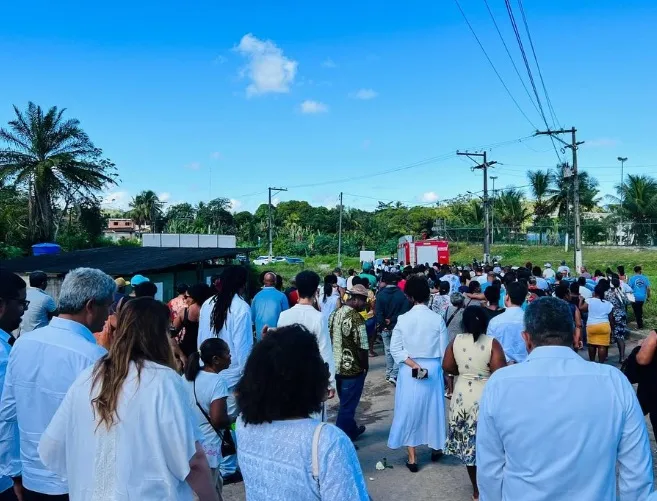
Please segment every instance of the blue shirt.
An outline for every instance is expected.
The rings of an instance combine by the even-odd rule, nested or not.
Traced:
[[[289,309],[289,303],[286,296],[274,287],[263,287],[263,289],[254,296],[251,307],[253,321],[255,325],[256,339],[260,340],[263,327],[266,326],[274,328],[277,326],[279,317],[281,312]]]
[[[524,310],[519,307],[510,307],[500,314],[490,320],[487,330],[487,334],[491,337],[495,338],[502,346],[507,361],[522,362],[526,360],[527,356],[527,352],[526,345],[522,337],[522,333],[524,329]]]
[[[647,288],[651,286],[649,279],[645,275],[639,274],[641,275],[633,275],[630,279],[628,285],[633,289],[636,301],[645,301],[647,298]]]
[[[580,501],[616,501],[616,466],[618,461],[618,487],[621,501],[636,501],[646,499],[653,489],[652,458],[645,420],[633,389],[625,376],[615,367],[585,361],[569,347],[549,346],[534,349],[525,362],[495,371],[487,383],[480,401],[476,446],[477,479],[482,501],[522,500],[527,501],[575,500]]]
[[[24,488],[43,494],[58,495],[69,493],[67,481],[46,468],[39,457],[38,446],[40,439],[72,384],[82,372],[106,353],[105,349],[97,345],[94,336],[86,326],[71,320],[55,317],[47,326],[21,336],[14,345],[10,354],[0,406],[0,472],[13,477],[22,474]],[[20,449],[17,440],[16,429],[20,430]]]
[[[5,376],[11,348],[9,341],[11,337],[8,333],[1,329],[0,330],[0,395],[4,386]],[[13,486],[13,481],[11,477],[7,476],[0,476],[0,492],[4,492]],[[15,434],[13,442],[14,444],[18,444],[18,428],[14,429]],[[3,441],[0,441],[0,451],[2,451],[9,445]]]
[[[545,290],[549,290],[550,287],[548,281],[541,277],[537,276],[536,277],[536,284],[539,289]]]

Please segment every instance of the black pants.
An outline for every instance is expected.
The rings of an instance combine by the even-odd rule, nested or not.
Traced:
[[[17,501],[17,498],[14,492],[13,486],[0,494],[0,501]]]
[[[632,307],[636,318],[638,328],[641,329],[643,328],[643,311],[644,301],[636,301],[632,303]]]
[[[35,492],[25,489],[24,492],[24,501],[69,501],[69,494],[57,495],[49,495]]]

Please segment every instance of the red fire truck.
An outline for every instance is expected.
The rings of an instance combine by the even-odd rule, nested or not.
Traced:
[[[449,246],[447,241],[430,239],[415,241],[412,236],[405,236],[399,239],[398,246],[398,260],[406,265],[412,266],[429,263],[431,265],[436,262],[440,264],[450,264]]]

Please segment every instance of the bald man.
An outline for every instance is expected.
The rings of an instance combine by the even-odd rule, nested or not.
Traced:
[[[262,336],[263,327],[276,327],[281,313],[289,308],[288,300],[285,294],[275,289],[277,277],[273,272],[266,272],[263,276],[263,286],[260,292],[255,295],[251,304],[252,316],[255,326],[256,339],[259,341]]]

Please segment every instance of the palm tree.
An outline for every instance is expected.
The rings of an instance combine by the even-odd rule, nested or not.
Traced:
[[[10,181],[14,186],[26,188],[28,195],[29,219],[28,226],[29,240],[33,242],[52,240],[54,233],[57,205],[64,200],[68,206],[74,198],[80,201],[93,199],[95,193],[115,183],[115,168],[112,162],[102,157],[102,150],[95,147],[76,119],[63,119],[64,110],[52,106],[45,114],[41,107],[29,102],[25,113],[14,106],[15,118],[8,123],[8,128],[0,128],[0,141],[7,146],[0,150],[0,181]]]
[[[555,192],[551,185],[554,181],[552,173],[549,171],[535,170],[537,171],[529,171],[527,174],[530,185],[530,190],[531,194],[535,200],[534,205],[534,211],[535,221],[540,221],[549,218],[552,212],[551,203],[551,199]]]
[[[532,216],[526,206],[524,196],[521,191],[513,189],[507,189],[500,192],[496,198],[495,203],[495,219],[500,226],[505,226],[517,230]]]
[[[557,170],[550,173],[553,179],[555,190],[550,202],[552,212],[556,210],[559,217],[565,218],[569,211],[569,204],[572,203],[573,181],[573,177],[564,177],[563,174],[564,169],[568,169],[569,165],[565,163],[557,166]],[[579,188],[579,197],[580,207],[582,211],[589,211],[596,207],[598,201],[597,197],[599,193],[597,187],[599,183],[596,179],[589,176],[588,172],[578,172]]]
[[[657,180],[647,175],[636,175],[628,174],[627,181],[622,184],[615,187],[620,197],[609,197],[614,203],[618,204],[619,209],[625,219],[632,222],[633,232],[638,237],[638,243],[644,244],[650,242],[650,237],[653,233],[651,224],[657,217]]]
[[[164,204],[159,199],[155,192],[151,190],[145,190],[140,193],[130,202],[131,212],[131,217],[137,226],[141,227],[146,224],[150,225],[151,231],[154,231],[154,222],[162,217],[162,209]]]

